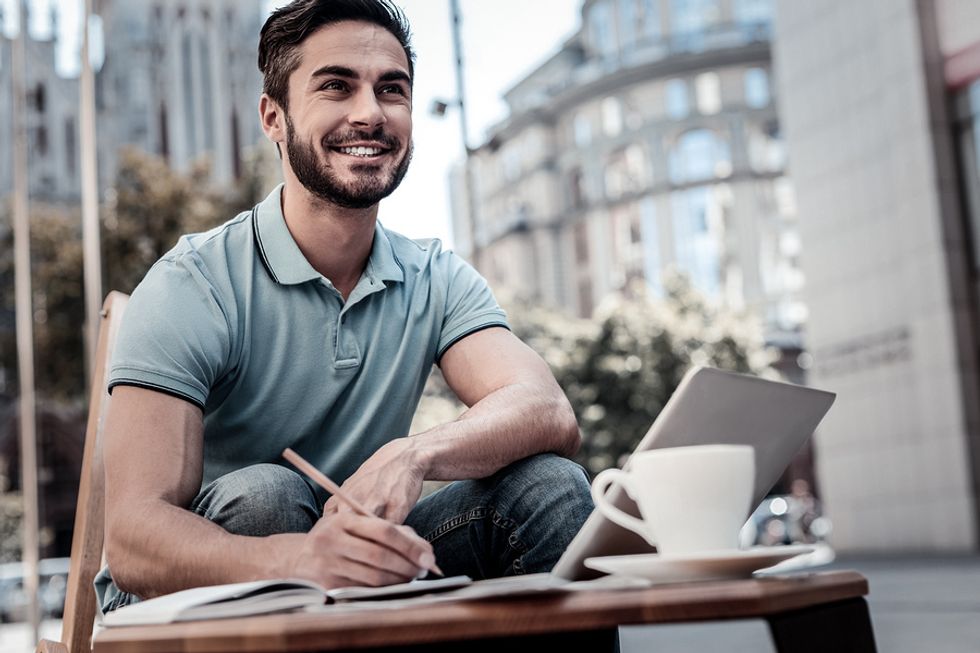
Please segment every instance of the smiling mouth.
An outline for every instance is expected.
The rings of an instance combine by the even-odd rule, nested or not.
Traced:
[[[375,147],[356,146],[354,147],[330,147],[331,150],[352,156],[363,158],[369,158],[376,157],[391,151],[383,148]]]

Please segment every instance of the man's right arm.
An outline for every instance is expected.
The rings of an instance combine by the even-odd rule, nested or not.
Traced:
[[[201,409],[189,402],[166,394],[137,387],[121,385],[114,388],[105,426],[103,449],[106,473],[106,553],[113,578],[119,589],[147,598],[196,586],[283,577],[309,578],[328,588],[347,585],[382,585],[409,580],[424,566],[432,554],[431,546],[409,529],[374,517],[361,517],[347,510],[321,518],[309,533],[251,537],[234,535],[188,510],[201,485],[203,474],[203,421]]]

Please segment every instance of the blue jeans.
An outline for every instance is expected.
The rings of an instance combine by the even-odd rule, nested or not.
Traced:
[[[448,576],[465,574],[477,579],[550,571],[593,508],[587,475],[578,464],[553,454],[540,454],[517,461],[485,479],[455,481],[419,501],[404,522],[432,544],[438,565]],[[215,522],[231,533],[253,536],[309,531],[323,512],[321,496],[304,477],[281,465],[259,464],[230,473],[205,486],[190,506],[193,512]],[[95,581],[104,613],[139,600],[134,595],[118,590],[106,569]]]

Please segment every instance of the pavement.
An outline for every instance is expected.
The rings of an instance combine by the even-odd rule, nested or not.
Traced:
[[[980,555],[935,557],[927,556],[843,557],[820,569],[856,569],[869,579],[871,592],[868,598],[878,651],[882,653],[980,653]],[[716,623],[658,626],[634,626],[621,628],[621,648],[623,653],[655,652],[660,653],[775,653],[765,622],[758,620],[736,620]],[[0,651],[7,653],[30,653],[34,648],[27,624],[0,624]],[[60,634],[60,620],[42,622],[41,636],[56,639]]]
[[[870,589],[868,600],[879,653],[980,653],[980,556],[942,556],[843,557],[818,569],[855,569],[868,577]],[[763,620],[736,620],[727,622],[658,626],[636,626],[620,628],[622,653],[727,653],[732,652],[775,653],[766,624]]]

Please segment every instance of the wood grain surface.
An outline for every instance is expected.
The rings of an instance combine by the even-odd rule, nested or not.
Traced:
[[[368,609],[298,613],[154,626],[137,626],[106,629],[95,637],[95,653],[207,652],[236,651],[329,651],[547,633],[595,630],[619,625],[668,623],[762,617],[866,596],[868,590],[867,580],[855,571],[837,571],[732,581],[679,584],[639,590],[613,590],[567,593],[536,597],[511,597],[426,604],[387,611]]]

